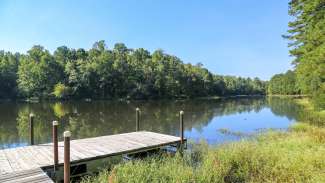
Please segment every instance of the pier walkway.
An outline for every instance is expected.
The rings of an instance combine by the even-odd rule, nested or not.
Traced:
[[[145,131],[140,131],[136,132],[113,135],[74,140],[70,140],[70,160],[71,164],[75,164],[112,156],[143,152],[153,149],[171,145],[178,145],[182,142],[180,137]],[[52,168],[54,164],[53,142],[46,144],[41,144],[0,150],[0,182],[51,182],[51,179],[41,170],[45,168]],[[64,162],[64,146],[63,142],[58,142],[58,166],[62,166]]]

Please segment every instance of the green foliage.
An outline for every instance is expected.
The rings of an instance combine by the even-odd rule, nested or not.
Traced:
[[[324,0],[291,0],[289,4],[289,14],[294,17],[293,21],[289,22],[289,28],[288,33],[285,37],[290,40],[289,46],[291,47],[290,54],[295,57],[294,62],[296,66],[297,79],[298,85],[302,92],[306,94],[310,94],[317,97],[322,93],[325,93],[325,53],[325,10],[324,6],[325,2]],[[324,97],[314,100],[319,101],[321,98],[325,104]]]
[[[302,106],[304,110],[299,113],[300,117],[297,119],[302,122],[307,122],[312,124],[315,126],[325,126],[325,110],[323,110],[320,108],[322,107],[314,104],[319,104],[317,103],[324,100],[315,101],[316,97],[313,97],[312,100],[306,99],[295,99],[295,102],[301,106]],[[321,102],[320,104],[322,104]]]
[[[0,98],[4,98],[13,97],[17,94],[17,85],[16,83],[17,77],[18,61],[21,55],[17,54],[12,54],[9,52],[0,51]]]
[[[61,83],[59,83],[55,85],[54,88],[54,89],[53,93],[56,98],[63,99],[68,97],[71,93],[71,89],[63,84]]]
[[[27,97],[40,96],[46,96],[50,94],[53,90],[54,85],[58,82],[61,78],[59,70],[60,69],[58,64],[50,53],[41,46],[35,46],[30,50],[29,50],[27,55],[22,57],[19,64],[18,71],[18,87],[22,95]]]
[[[57,48],[52,55],[41,46],[35,46],[28,51],[27,55],[13,55],[9,53],[0,52],[0,80],[6,80],[0,84],[6,85],[0,89],[1,96],[6,96],[13,91],[18,91],[18,94],[23,97],[50,97],[53,92],[57,98],[65,98],[69,97],[82,98],[99,98],[103,99],[118,98],[131,98],[136,99],[159,98],[182,98],[201,97],[223,95],[246,95],[265,94],[265,82],[255,78],[253,79],[228,76],[221,76],[213,74],[200,64],[195,65],[189,64],[184,64],[180,59],[175,56],[164,53],[162,50],[157,50],[152,53],[142,48],[136,49],[129,49],[122,43],[115,44],[112,50],[108,49],[104,41],[100,41],[95,43],[90,50],[79,49],[77,50],[62,46]],[[13,96],[18,95],[15,92]]]
[[[300,94],[300,92],[297,86],[296,77],[296,76],[295,72],[289,70],[284,74],[277,74],[272,77],[268,84],[268,86],[267,93],[271,95],[293,95]]]
[[[195,149],[187,153],[182,157],[176,154],[176,157],[164,156],[160,156],[143,160],[137,160],[117,165],[112,171],[104,171],[97,176],[84,179],[82,183],[95,182],[196,182],[296,182],[325,182],[325,161],[324,157],[325,149],[325,129],[314,127],[304,124],[299,124],[292,127],[289,132],[281,132],[271,131],[257,137],[257,139],[252,141],[244,140],[240,142],[223,145],[217,148],[202,146],[196,146]]]
[[[313,103],[317,109],[325,109],[325,93],[322,91],[316,91],[318,92],[314,92],[313,101]]]
[[[224,78],[224,82],[226,90],[225,93],[227,93],[229,95],[248,95],[252,94],[261,95],[265,94],[266,84],[266,83],[262,81],[258,78],[254,78],[253,80],[250,78],[245,78],[229,76],[225,76]]]

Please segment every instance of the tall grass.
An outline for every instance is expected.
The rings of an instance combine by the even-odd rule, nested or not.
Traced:
[[[102,171],[98,176],[85,178],[82,183],[95,182],[127,182],[177,182],[175,183],[190,182],[256,182],[325,182],[325,129],[304,124],[299,123],[291,127],[288,132],[272,131],[259,135],[253,140],[244,140],[237,142],[222,145],[218,147],[209,147],[203,144],[197,145],[191,151],[184,154],[184,156],[177,155],[173,157],[165,155],[160,155],[156,157],[122,163],[117,165],[110,171]]]
[[[300,115],[302,115],[300,119],[302,123],[303,122],[304,122],[318,126],[325,126],[325,110],[322,110],[316,106],[307,98],[302,98],[304,99],[295,99],[295,102],[299,105],[303,106],[304,110],[302,111]]]

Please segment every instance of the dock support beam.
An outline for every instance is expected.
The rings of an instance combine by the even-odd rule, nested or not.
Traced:
[[[136,131],[139,131],[140,129],[140,109],[138,108],[136,108]]]
[[[71,132],[69,131],[65,131],[64,134],[64,183],[70,183],[70,142]]]
[[[181,139],[180,143],[180,147],[181,153],[183,153],[184,145],[184,112],[182,111],[179,112],[180,128],[180,141]]]
[[[32,112],[29,116],[29,125],[30,139],[30,145],[34,145],[34,115]]]
[[[52,133],[53,137],[52,136],[53,140],[53,149],[54,165],[54,171],[56,171],[58,163],[58,128],[57,130],[58,126],[58,121],[53,121]]]

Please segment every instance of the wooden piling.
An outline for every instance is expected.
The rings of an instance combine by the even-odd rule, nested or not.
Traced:
[[[64,134],[64,183],[70,183],[70,142],[71,132],[69,131],[65,131]]]
[[[53,149],[54,165],[54,170],[56,170],[58,163],[58,129],[57,131],[58,125],[58,121],[53,121],[52,133],[53,137]]]
[[[181,145],[185,144],[184,143],[184,112],[182,111],[181,110],[179,114],[180,126],[180,131]]]
[[[136,131],[139,131],[140,129],[140,109],[138,108],[136,108]]]
[[[29,116],[29,125],[30,139],[30,145],[34,145],[34,115],[32,112]]]

